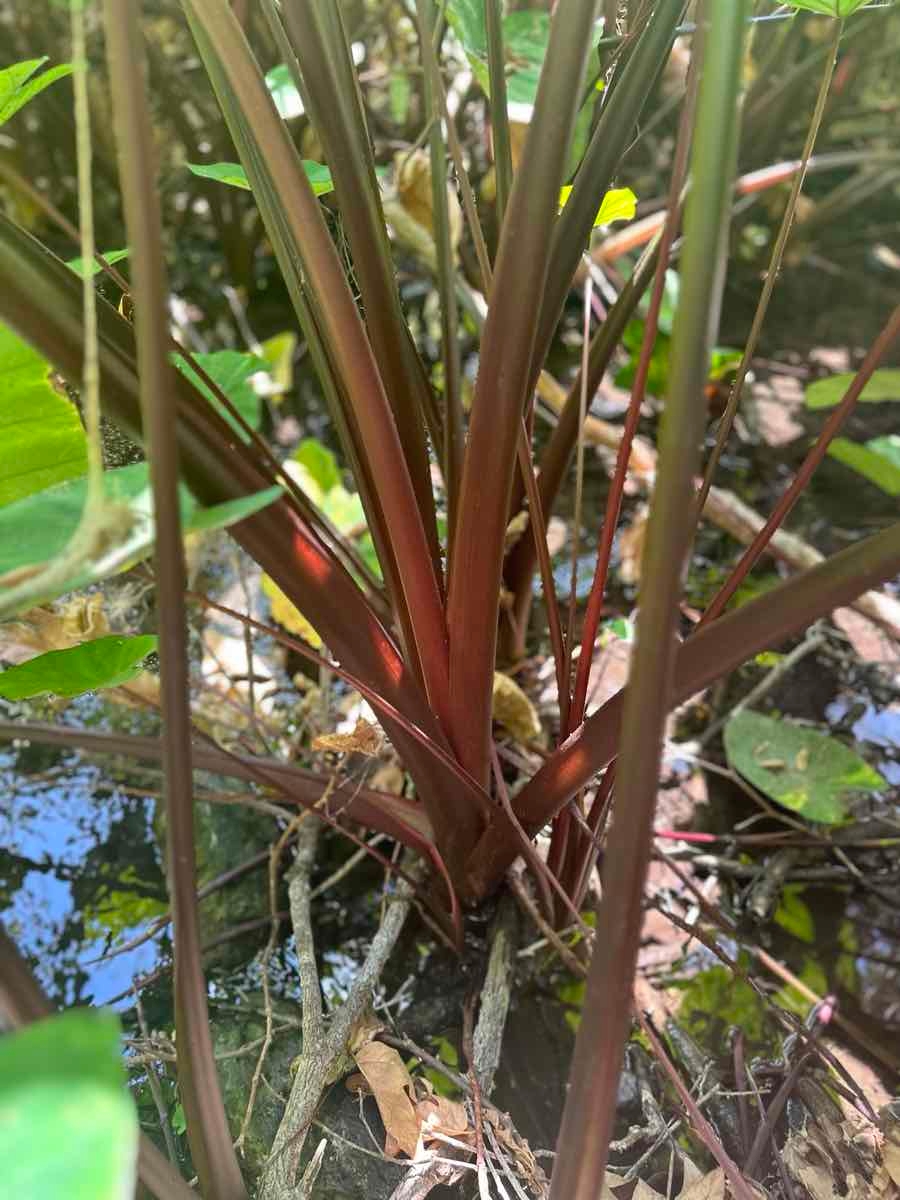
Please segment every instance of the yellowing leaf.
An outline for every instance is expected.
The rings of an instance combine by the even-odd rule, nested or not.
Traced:
[[[637,198],[635,194],[631,189],[627,188],[611,189],[604,196],[593,223],[595,228],[599,226],[611,224],[616,221],[629,220],[635,218]],[[565,206],[573,187],[569,185],[560,189],[559,206],[561,210]]]
[[[533,704],[514,680],[500,672],[495,672],[493,683],[493,719],[506,729],[517,741],[524,742],[541,739],[542,730],[538,716]]]
[[[262,578],[262,591],[270,599],[272,618],[289,632],[305,641],[314,649],[318,650],[323,644],[322,639],[308,620],[299,611],[269,576],[264,574]]]
[[[363,718],[359,718],[352,733],[338,733],[324,734],[315,738],[312,744],[313,750],[346,753],[360,753],[369,757],[375,756],[380,750],[380,738],[375,728]]]
[[[354,1052],[357,1065],[373,1093],[386,1131],[385,1153],[390,1155],[395,1146],[411,1158],[415,1157],[419,1139],[420,1121],[412,1101],[413,1081],[398,1051],[378,1041],[369,1041]]]

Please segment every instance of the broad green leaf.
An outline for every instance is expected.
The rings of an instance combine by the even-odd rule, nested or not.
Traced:
[[[335,455],[316,438],[307,438],[302,441],[292,456],[294,460],[303,465],[324,495],[341,483],[341,476]]]
[[[119,1046],[120,1024],[112,1012],[74,1009],[40,1021],[0,1039],[0,1161],[3,1165],[3,1192],[20,1200],[131,1200],[134,1193],[138,1144],[137,1113],[126,1087]]]
[[[0,506],[11,503],[49,486],[82,474],[87,471],[87,442],[78,413],[72,402],[51,385],[49,364],[5,326],[0,325]]]
[[[840,402],[855,377],[853,373],[841,373],[814,382],[805,391],[805,404],[808,409],[832,408]],[[863,389],[859,398],[860,402],[875,403],[889,401],[900,401],[900,369],[888,368],[875,371]]]
[[[778,906],[774,914],[774,921],[789,933],[800,940],[812,945],[815,940],[815,924],[812,912],[807,904],[801,897],[804,885],[788,884],[783,888]]]
[[[70,267],[75,273],[81,276],[87,274],[92,277],[97,275],[103,269],[95,259],[91,259],[86,269],[82,258],[78,257],[68,261],[66,265]],[[113,265],[129,256],[130,251],[127,248],[103,252],[102,256],[109,265]]]
[[[870,1],[868,0],[791,0],[792,6],[796,8],[836,18],[846,18]]]
[[[507,100],[512,105],[534,106],[539,78],[549,40],[550,16],[545,10],[529,9],[507,13],[503,19],[503,36],[507,70],[506,74]],[[487,63],[487,39],[483,0],[450,0],[447,6],[447,18],[467,56],[475,78],[485,93],[489,95],[489,73]],[[598,22],[594,30],[594,43],[602,36],[602,24]]]
[[[834,738],[800,724],[745,711],[734,715],[725,726],[724,743],[729,765],[773,800],[810,821],[834,824],[845,819],[852,793],[877,791],[888,786],[883,777],[856,754]]]
[[[828,449],[828,454],[859,473],[890,496],[900,496],[900,435],[889,435],[884,437],[873,439],[862,445],[843,438],[834,439]]]
[[[186,164],[189,170],[197,176],[210,179],[249,191],[250,185],[243,166],[236,163],[222,162],[214,164]],[[328,166],[309,160],[303,160],[303,167],[314,192],[318,196],[323,196],[333,191],[333,182]]]
[[[261,399],[248,380],[258,372],[267,370],[267,362],[253,354],[231,350],[194,354],[193,358],[228,398],[248,425],[255,430],[259,428],[261,417]],[[185,358],[173,353],[172,359],[177,369],[191,381],[244,442],[249,442],[249,438]]]
[[[265,83],[272,97],[280,116],[287,121],[304,114],[305,110],[302,98],[291,76],[289,69],[286,64],[279,64],[267,72],[265,76]]]
[[[35,72],[47,61],[47,56],[21,62],[0,70],[0,126],[7,121],[28,102],[55,81],[71,74],[73,68],[68,64],[61,64],[35,76]]]
[[[50,651],[0,673],[0,696],[11,701],[45,695],[72,697],[91,691],[119,686],[137,677],[142,672],[144,659],[157,650],[157,637],[148,635],[132,637],[108,636],[92,640],[67,649]]]
[[[196,176],[220,182],[249,191],[250,186],[243,166],[237,163],[222,162],[211,164],[200,164],[186,163],[187,168]]]
[[[86,498],[86,475],[33,495],[0,509],[0,577],[18,568],[51,560],[62,552],[78,525]],[[122,538],[102,559],[84,566],[58,587],[54,594],[59,595],[108,577],[144,558],[152,551],[154,536],[152,503],[147,464],[139,463],[104,473],[106,497],[122,507],[124,516]],[[179,488],[182,524],[185,533],[226,527],[264,507],[281,495],[281,488],[274,487],[253,495],[207,508],[200,508],[185,486]]]
[[[637,198],[635,194],[629,187],[617,189],[611,189],[605,194],[594,220],[594,227],[610,224],[615,221],[630,220],[635,217]],[[573,188],[568,185],[561,188],[559,201],[560,209],[564,207]]]
[[[328,194],[334,190],[334,186],[329,168],[325,165],[311,160],[302,160],[305,173],[315,195],[321,197]]]

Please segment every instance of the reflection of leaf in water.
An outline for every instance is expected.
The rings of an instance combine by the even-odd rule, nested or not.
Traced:
[[[747,1043],[758,1049],[774,1049],[777,1043],[775,1029],[762,1001],[750,985],[738,978],[727,967],[718,965],[700,972],[687,982],[677,980],[671,985],[683,991],[676,1019],[694,1039],[710,1052],[720,1052],[727,1029],[734,1025],[742,1030]]]

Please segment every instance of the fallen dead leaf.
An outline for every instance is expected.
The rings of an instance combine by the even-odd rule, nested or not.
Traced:
[[[883,1158],[884,1166],[893,1184],[900,1190],[900,1102],[895,1102],[884,1107],[880,1113],[881,1129],[885,1138],[883,1150]]]
[[[641,576],[641,565],[647,528],[649,509],[647,505],[641,505],[635,513],[631,522],[623,531],[619,539],[619,560],[618,573],[622,582],[629,585],[639,584]]]
[[[396,157],[397,170],[396,189],[400,202],[410,216],[433,236],[434,231],[432,186],[430,154],[423,150],[416,150],[411,153],[402,150]],[[455,189],[447,185],[448,219],[451,245],[455,255],[461,237],[463,220],[461,207]]]
[[[416,1104],[415,1111],[422,1124],[423,1139],[428,1140],[429,1134],[437,1133],[456,1138],[460,1138],[472,1132],[465,1107],[462,1103],[432,1093]]]
[[[414,1091],[413,1081],[398,1051],[378,1041],[369,1041],[353,1052],[356,1063],[373,1093],[386,1131],[385,1154],[391,1157],[399,1150],[415,1159],[419,1140],[420,1121],[411,1097]]]
[[[543,731],[536,710],[530,699],[512,678],[500,672],[495,672],[493,684],[493,719],[518,741],[523,743],[542,739]]]
[[[725,1194],[725,1173],[721,1168],[717,1168],[691,1184],[679,1194],[678,1200],[724,1200]]]
[[[349,733],[335,733],[319,735],[313,741],[312,746],[313,750],[343,753],[359,753],[369,757],[376,756],[381,747],[381,740],[374,726],[363,718],[359,718],[353,731]]]

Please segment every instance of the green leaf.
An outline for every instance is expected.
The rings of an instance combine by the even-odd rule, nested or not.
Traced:
[[[129,1200],[134,1193],[138,1144],[137,1114],[126,1087],[119,1049],[120,1024],[111,1012],[75,1009],[42,1020],[0,1039],[0,1160],[3,1164],[3,1191],[19,1200]]]
[[[802,941],[811,944],[815,941],[815,923],[810,907],[799,897],[805,886],[796,884],[788,884],[783,888],[778,907],[774,914],[774,921],[792,935]]]
[[[835,438],[828,448],[828,454],[860,474],[891,496],[900,496],[900,437],[896,434],[870,440],[864,446],[842,438]]]
[[[244,168],[241,164],[226,162],[210,164],[200,164],[186,163],[187,168],[196,176],[220,182],[249,191],[250,187]]]
[[[5,326],[0,325],[0,506],[9,504],[39,490],[82,474],[87,470],[87,447],[86,438],[76,407],[50,384],[50,365]]]
[[[507,13],[503,19],[503,37],[507,68],[506,75],[507,98],[510,105],[534,106],[539,79],[549,40],[550,16],[545,10],[529,9]],[[475,78],[486,95],[490,95],[487,59],[487,40],[483,0],[450,0],[447,6],[447,19],[466,53]],[[594,28],[594,44],[602,35],[602,24],[598,22]]]
[[[132,637],[108,636],[92,640],[71,648],[47,652],[21,664],[0,672],[0,696],[11,701],[45,695],[72,697],[91,691],[118,686],[137,677],[143,669],[144,658],[157,650],[157,637],[148,635]]]
[[[844,18],[849,16],[870,0],[790,0],[794,8],[837,18]]]
[[[724,729],[724,743],[728,764],[773,800],[810,821],[834,824],[845,819],[852,793],[877,791],[888,786],[883,777],[856,754],[834,738],[788,720],[780,720],[748,711],[735,713]]]
[[[0,577],[21,567],[49,561],[62,552],[78,525],[86,498],[86,475],[33,495],[0,509]],[[122,505],[125,517],[121,541],[101,560],[83,566],[54,591],[55,596],[106,578],[146,557],[152,551],[154,536],[151,495],[147,463],[139,463],[106,472],[104,476],[105,493],[109,501]],[[277,487],[208,508],[200,508],[184,485],[179,488],[182,523],[184,533],[226,527],[262,508],[280,496],[282,489]]]
[[[302,98],[291,76],[288,66],[280,63],[265,74],[265,83],[272,97],[279,114],[284,120],[289,120],[304,114],[305,110]]]
[[[21,62],[0,70],[0,125],[2,125],[27,103],[47,87],[57,80],[71,74],[73,68],[68,64],[62,64],[52,68],[35,77],[35,73],[47,60],[47,56]]]
[[[816,381],[807,388],[805,394],[805,404],[808,409],[816,409],[833,407],[841,401],[855,376],[850,372],[838,374]],[[875,371],[859,397],[860,402],[875,403],[889,401],[900,401],[900,369],[887,368]]]
[[[594,227],[606,225],[616,221],[633,219],[636,211],[637,198],[634,192],[628,187],[617,189],[611,189],[604,196],[594,220]],[[559,201],[560,209],[564,207],[572,190],[571,186],[567,185],[561,189]]]
[[[263,342],[260,348],[273,385],[272,398],[277,404],[285,392],[289,391],[293,385],[293,360],[297,344],[297,335],[293,330],[274,335]]]
[[[248,425],[255,430],[259,428],[261,417],[261,400],[249,380],[256,373],[267,370],[267,363],[256,355],[232,350],[224,350],[197,354],[192,357],[228,398]],[[198,389],[240,438],[247,444],[250,440],[238,423],[224,407],[186,359],[180,355],[172,354],[172,360],[177,369]]]
[[[341,483],[341,476],[335,455],[316,438],[307,438],[302,441],[292,456],[294,460],[304,466],[311,477],[324,495]]]
[[[85,270],[83,258],[77,257],[65,263],[76,273],[81,276],[85,274],[95,276],[104,268],[93,258]],[[129,256],[130,250],[128,248],[103,252],[102,256],[109,265],[113,265]]]
[[[249,191],[250,185],[243,167],[238,163],[222,162],[213,164],[185,164],[191,172],[197,176],[210,179]],[[323,196],[334,190],[331,174],[327,166],[311,160],[303,160],[303,167],[316,196]]]

